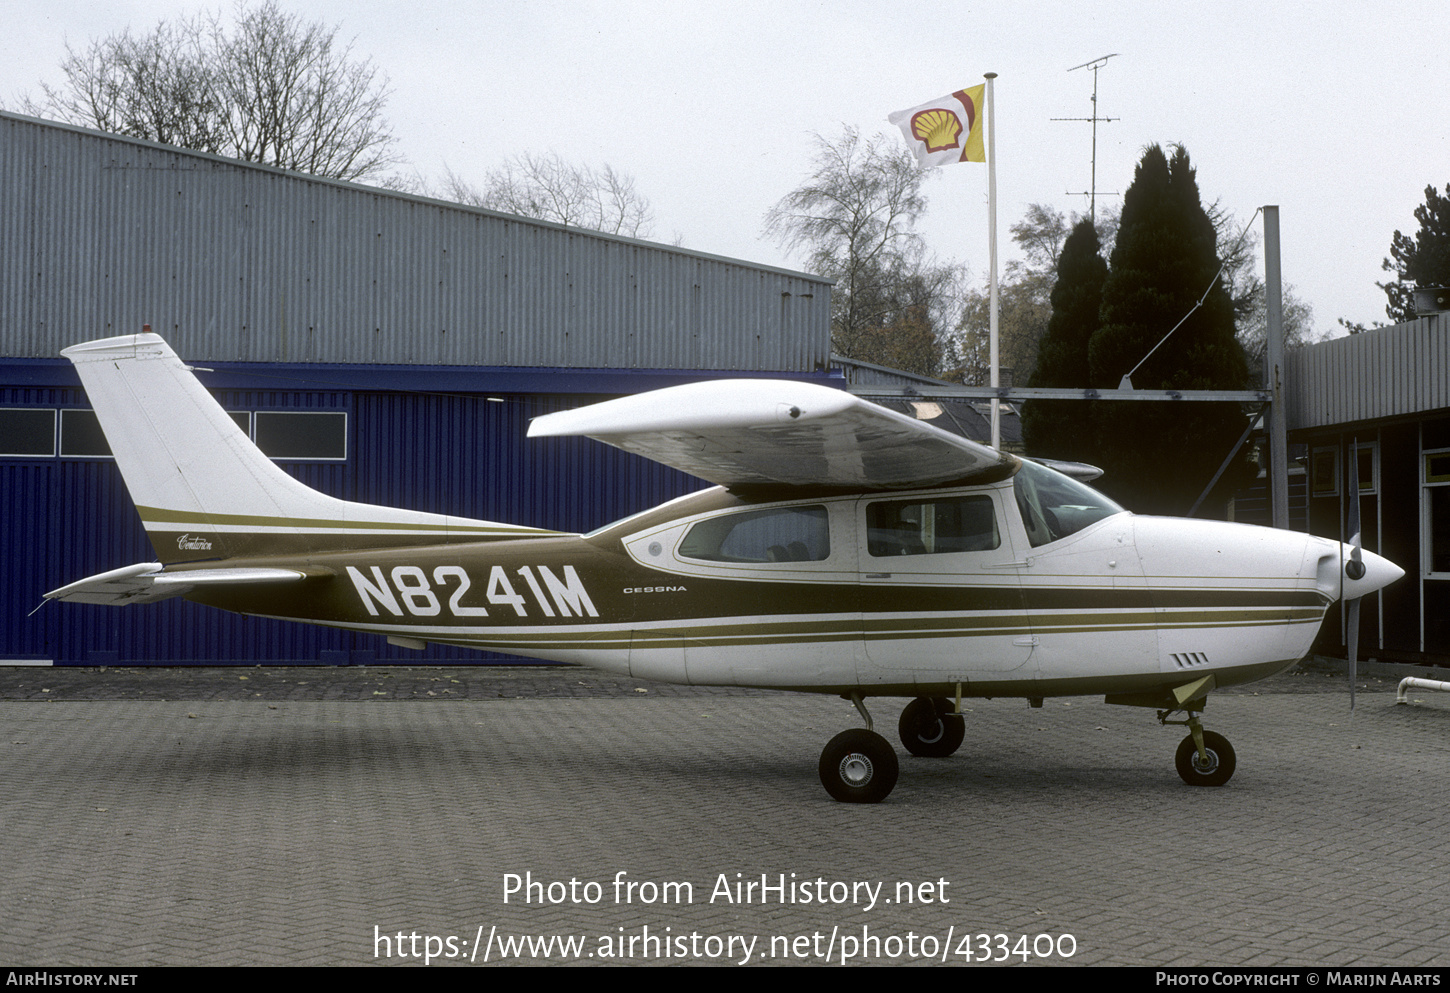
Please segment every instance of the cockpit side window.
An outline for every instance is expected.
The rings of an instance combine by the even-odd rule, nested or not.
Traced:
[[[798,506],[724,515],[699,522],[692,527],[678,546],[678,554],[683,557],[708,561],[748,563],[823,561],[830,556],[828,516],[825,506]]]
[[[878,502],[869,504],[867,510],[867,549],[870,556],[877,557],[980,551],[999,548],[1001,542],[992,498],[984,494],[923,500]]]
[[[1101,493],[1069,477],[1040,465],[1024,460],[1013,480],[1015,497],[1030,544],[1037,547],[1073,534],[1102,519],[1123,512],[1122,508]]]

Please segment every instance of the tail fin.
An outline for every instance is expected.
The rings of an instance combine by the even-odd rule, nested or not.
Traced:
[[[110,338],[76,345],[61,352],[76,368],[161,563],[413,544],[435,544],[519,537],[552,533],[502,524],[353,503],[319,493],[288,475],[261,452],[159,336],[148,333]]]

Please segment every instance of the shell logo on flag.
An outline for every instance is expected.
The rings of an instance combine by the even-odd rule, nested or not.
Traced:
[[[986,162],[982,123],[985,84],[967,89],[961,90],[925,104],[889,115],[890,123],[899,126],[921,164],[935,166],[956,162]]]
[[[913,115],[910,124],[910,131],[913,136],[924,143],[928,152],[937,152],[958,147],[958,138],[964,129],[956,113],[940,108],[933,108]]]

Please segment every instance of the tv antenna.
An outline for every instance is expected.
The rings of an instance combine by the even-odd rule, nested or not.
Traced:
[[[1095,225],[1096,165],[1096,145],[1097,125],[1099,121],[1108,122],[1119,120],[1119,118],[1101,117],[1097,113],[1097,97],[1098,71],[1111,59],[1120,53],[1111,53],[1070,68],[1069,72],[1081,69],[1091,69],[1094,81],[1092,98],[1092,116],[1088,118],[1053,118],[1054,121],[1073,121],[1092,122],[1092,166],[1090,190],[1082,193],[1073,193],[1069,191],[1069,195],[1087,195],[1090,201],[1090,218]]]

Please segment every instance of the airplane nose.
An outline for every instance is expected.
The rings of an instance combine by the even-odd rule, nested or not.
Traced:
[[[1345,600],[1358,598],[1387,586],[1405,575],[1404,570],[1384,557],[1369,551],[1361,551],[1363,575],[1356,578],[1352,577],[1353,569],[1347,567],[1343,577],[1342,596]],[[1343,560],[1346,567],[1350,565],[1352,546],[1345,544],[1343,548]]]

